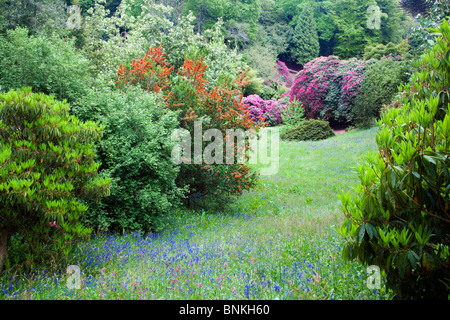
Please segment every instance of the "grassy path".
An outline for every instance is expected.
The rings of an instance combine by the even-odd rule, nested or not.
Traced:
[[[358,262],[344,262],[340,256],[340,239],[332,232],[331,225],[340,223],[342,214],[339,210],[338,193],[351,188],[357,183],[354,169],[365,153],[375,150],[374,129],[353,131],[319,142],[280,142],[280,169],[277,175],[262,177],[260,187],[240,197],[237,202],[219,212],[205,213],[173,212],[167,215],[168,230],[158,237],[145,237],[138,234],[119,236],[100,236],[82,245],[72,258],[74,262],[78,261],[82,274],[82,289],[67,289],[64,273],[51,275],[40,273],[25,281],[12,278],[3,280],[0,286],[0,298],[5,299],[214,299],[386,299],[387,294],[367,289],[365,269]]]

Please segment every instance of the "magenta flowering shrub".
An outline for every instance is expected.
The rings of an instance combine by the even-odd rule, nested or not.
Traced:
[[[284,106],[281,102],[281,100],[265,100],[263,107],[263,112],[265,117],[265,121],[270,125],[268,126],[274,126],[281,123],[282,122],[282,118],[281,113]]]
[[[302,102],[305,112],[305,116],[307,119],[318,118],[327,94],[329,86],[329,81],[333,78],[333,74],[340,62],[339,57],[332,56],[328,57],[320,57],[313,60],[304,65],[302,70],[297,74],[294,83],[289,93],[290,97],[289,101],[297,100]]]
[[[281,123],[282,121],[281,113],[284,108],[284,105],[281,100],[263,100],[260,96],[256,95],[250,95],[243,100],[243,104],[248,106],[249,111],[252,119],[256,122],[266,122],[270,126],[274,126]]]
[[[394,61],[404,61],[405,59],[406,58],[402,55],[400,55],[396,53],[392,53],[384,56],[386,57],[384,58],[388,59],[392,59]]]
[[[286,84],[287,87],[291,87],[292,85],[292,80],[289,73],[289,69],[287,67],[285,63],[279,60],[277,63],[278,70],[280,73],[280,78],[281,82]]]
[[[358,91],[359,90],[361,81],[362,81],[363,75],[362,73],[358,73],[354,71],[345,71],[343,75],[343,85],[341,89],[341,91],[343,95],[343,99],[348,102]]]
[[[359,91],[361,83],[364,77],[364,72],[367,67],[373,61],[362,61],[354,59],[348,60],[341,60],[335,56],[329,56],[327,57],[320,57],[313,60],[304,65],[304,69],[299,72],[289,93],[289,101],[297,100],[302,102],[305,112],[306,119],[321,119],[329,121],[346,122],[352,122],[351,112],[353,99]]]
[[[339,74],[342,74],[341,89],[343,96],[344,102],[350,102],[355,95],[360,89],[360,85],[364,77],[365,71],[367,67],[372,61],[367,61],[361,60],[352,59],[354,60],[346,60],[342,61],[339,70]]]
[[[254,95],[250,95],[242,100],[243,104],[247,106],[250,113],[252,119],[256,122],[263,122],[265,119],[262,107],[264,103],[264,100],[259,96],[255,94]]]
[[[355,59],[351,59],[349,60],[341,60],[335,71],[326,97],[319,118],[330,121],[343,122],[353,122],[353,117],[354,99],[360,90],[362,80],[364,79],[366,68],[375,60],[363,61]]]

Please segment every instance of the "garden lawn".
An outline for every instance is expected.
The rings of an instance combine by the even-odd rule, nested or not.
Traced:
[[[0,299],[387,299],[391,297],[383,290],[369,290],[366,285],[367,275],[365,267],[355,261],[349,262],[342,260],[340,253],[342,241],[331,227],[342,223],[342,213],[339,209],[338,194],[343,190],[350,190],[358,181],[354,170],[367,152],[376,150],[375,137],[376,128],[356,130],[317,142],[280,142],[280,171],[274,176],[262,176],[260,185],[220,211],[208,212],[174,211],[166,215],[167,230],[158,235],[127,234],[123,235],[98,235],[79,245],[72,257],[73,264],[77,264],[81,267],[82,289],[68,289],[65,271],[57,272],[39,271],[25,278],[10,275],[0,280]]]

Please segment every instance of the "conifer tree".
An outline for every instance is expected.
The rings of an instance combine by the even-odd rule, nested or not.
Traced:
[[[313,14],[313,10],[311,6],[306,6],[300,14],[295,28],[290,48],[291,54],[291,58],[297,63],[303,65],[317,57],[319,53],[319,42],[318,38],[317,27]]]

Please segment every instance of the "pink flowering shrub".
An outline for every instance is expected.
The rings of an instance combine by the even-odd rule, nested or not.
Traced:
[[[289,101],[296,100],[301,101],[305,110],[305,115],[308,120],[319,116],[324,101],[328,92],[329,84],[329,80],[333,78],[333,74],[340,62],[338,58],[334,56],[329,57],[319,57],[304,65],[303,69],[297,75],[293,85],[289,93],[290,97]]]
[[[243,104],[248,106],[251,118],[256,122],[266,122],[270,126],[274,126],[281,123],[282,119],[281,115],[284,105],[281,100],[263,100],[260,96],[256,95],[251,95],[243,99]]]
[[[292,85],[292,80],[289,73],[289,69],[287,67],[285,63],[279,60],[277,63],[278,70],[280,73],[280,78],[281,82],[286,84],[287,87],[291,87]]]
[[[247,106],[250,113],[251,118],[256,122],[264,122],[265,118],[264,116],[262,107],[264,103],[264,100],[259,96],[255,94],[252,94],[242,100],[243,104]]]
[[[368,65],[372,64],[374,60],[362,61],[354,59],[348,60],[341,60],[334,73],[327,95],[323,104],[323,108],[320,112],[319,118],[331,121],[331,120],[339,122],[353,122],[353,116],[354,100],[361,87],[361,83],[364,78]]]
[[[355,59],[347,60],[341,60],[335,56],[329,56],[327,57],[320,57],[313,60],[304,65],[304,69],[299,72],[289,93],[289,101],[297,100],[301,102],[305,110],[305,115],[307,119],[311,119],[316,118],[330,121],[345,122],[352,122],[352,107],[353,99],[360,89],[360,84],[363,79],[365,69],[373,61],[360,61]]]
[[[265,100],[263,107],[263,112],[265,116],[265,121],[268,122],[269,126],[274,126],[281,123],[282,121],[281,112],[284,107],[281,102],[281,100]]]

